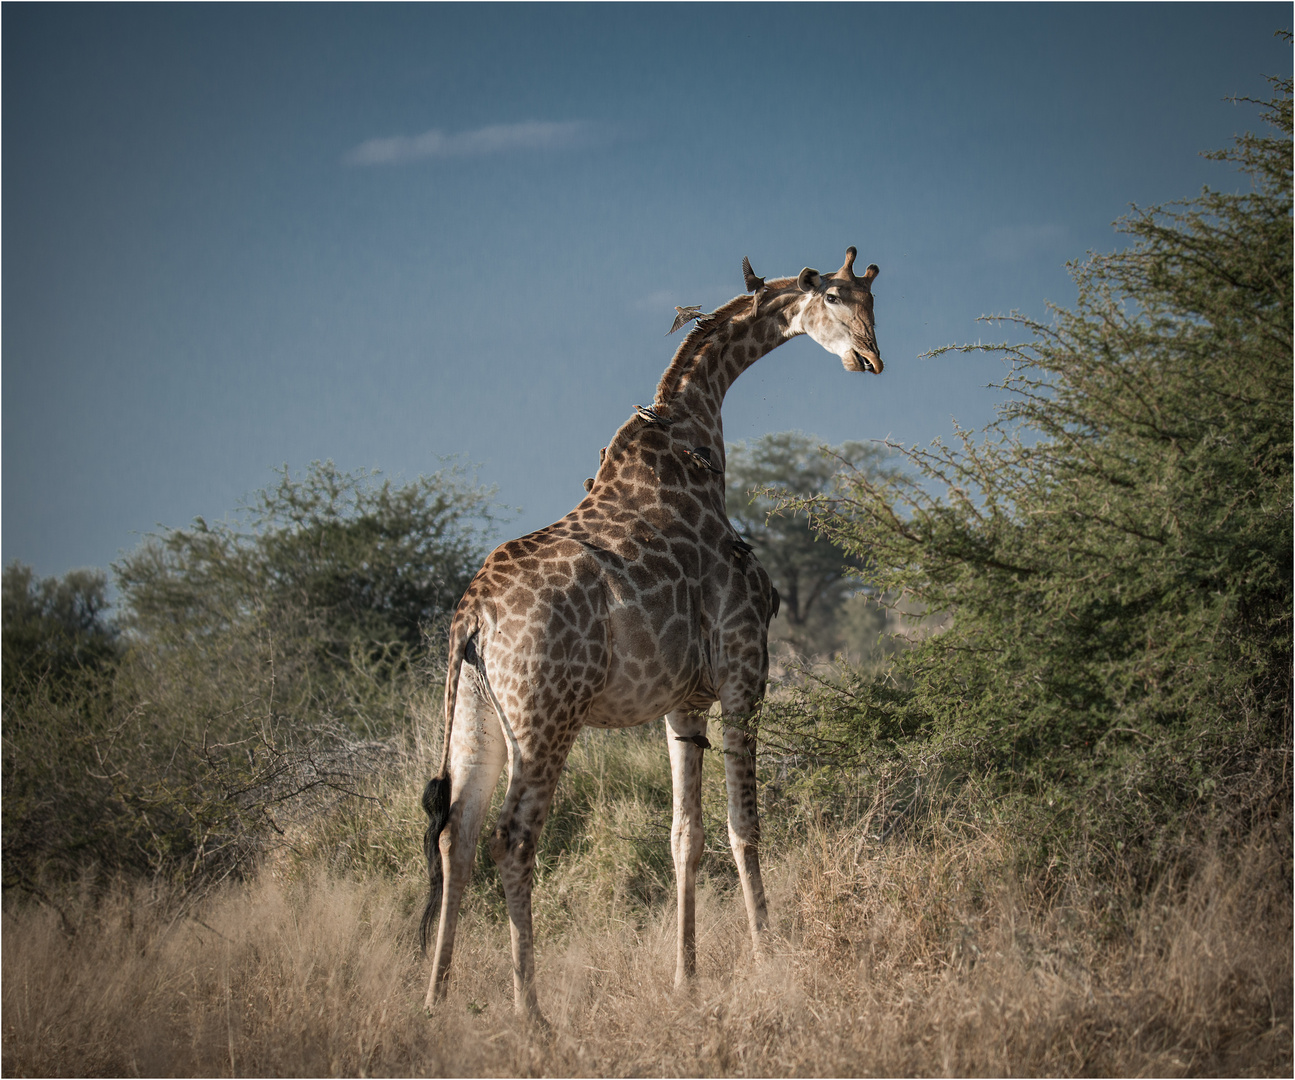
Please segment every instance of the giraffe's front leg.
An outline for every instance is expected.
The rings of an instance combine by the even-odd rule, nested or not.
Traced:
[[[673,785],[673,821],[671,835],[671,847],[676,876],[678,928],[675,986],[680,987],[696,973],[695,912],[696,879],[704,840],[701,812],[702,765],[703,745],[693,740],[704,739],[706,716],[688,712],[675,712],[667,715],[666,731]]]
[[[748,703],[742,711],[725,709],[725,722],[723,738],[728,802],[728,832],[742,887],[752,938],[754,952],[758,957],[762,948],[762,937],[767,925],[767,907],[760,869],[758,850],[760,831],[757,800],[756,775],[756,740],[753,720],[754,710]]]

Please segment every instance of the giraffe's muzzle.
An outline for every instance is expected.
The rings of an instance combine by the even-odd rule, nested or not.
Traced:
[[[846,363],[848,370],[880,374],[883,369],[883,363],[879,355],[870,351],[857,350],[852,350],[851,357]]]

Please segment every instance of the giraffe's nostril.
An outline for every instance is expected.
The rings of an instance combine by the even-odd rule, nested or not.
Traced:
[[[854,349],[855,370],[869,372],[875,374],[880,374],[883,368],[883,363],[877,354],[870,352],[861,352]]]

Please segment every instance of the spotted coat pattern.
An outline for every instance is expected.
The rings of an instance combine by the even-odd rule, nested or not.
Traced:
[[[695,972],[695,880],[701,852],[701,765],[707,709],[718,700],[724,720],[723,749],[729,798],[729,831],[756,951],[768,917],[759,867],[753,716],[763,697],[768,671],[767,628],[779,602],[767,574],[733,529],[725,512],[721,407],[727,389],[746,368],[781,343],[804,332],[841,357],[847,370],[881,371],[873,326],[871,283],[876,267],[855,278],[852,247],[840,272],[827,280],[807,268],[799,277],[759,283],[756,297],[739,297],[696,323],[664,373],[651,408],[638,408],[610,441],[586,496],[563,520],[495,548],[465,592],[452,622],[446,697],[446,737],[441,770],[423,799],[432,821],[426,843],[432,887],[424,924],[426,935],[439,902],[440,916],[427,1004],[443,992],[451,961],[458,912],[492,791],[506,767],[508,788],[489,843],[506,895],[512,933],[515,1001],[519,1011],[538,1017],[531,922],[531,886],[537,841],[562,767],[582,725],[622,729],[665,716],[674,790],[673,854],[678,882],[677,983]]]

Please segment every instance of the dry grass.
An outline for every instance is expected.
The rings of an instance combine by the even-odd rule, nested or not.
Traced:
[[[868,841],[859,830],[824,829],[768,866],[776,940],[762,962],[749,958],[740,899],[726,882],[712,876],[699,895],[699,980],[686,994],[673,993],[673,914],[668,903],[637,903],[595,888],[583,893],[559,868],[544,878],[537,895],[540,994],[553,1030],[545,1037],[513,1021],[507,927],[489,902],[467,905],[450,997],[432,1018],[421,1009],[426,969],[412,942],[420,878],[377,875],[349,879],[319,870],[266,871],[254,882],[229,887],[183,915],[165,894],[123,885],[104,897],[74,901],[66,914],[79,931],[69,938],[51,910],[10,905],[3,915],[3,1068],[5,1075],[514,1075],[927,1074],[1290,1075],[1292,1064],[1292,911],[1287,843],[1257,840],[1244,850],[1204,850],[1190,879],[1137,899],[1074,882],[1047,898],[1010,874],[1007,840],[991,834],[934,847]]]

